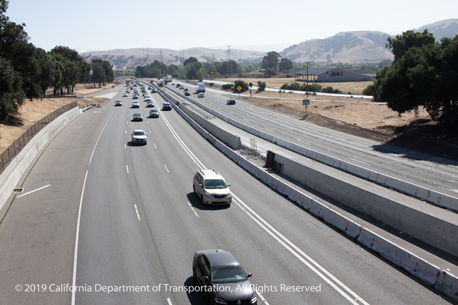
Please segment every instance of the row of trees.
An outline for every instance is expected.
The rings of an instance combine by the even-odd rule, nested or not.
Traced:
[[[28,42],[29,37],[24,29],[25,24],[18,24],[11,22],[5,14],[8,7],[8,0],[0,0],[0,119],[7,119],[9,115],[15,114],[27,99],[42,98],[48,88],[53,88],[54,94],[63,93],[65,88],[67,93],[72,92],[76,83],[89,81],[90,77],[91,65],[86,62],[76,51],[64,46],[58,46],[48,52]],[[109,82],[113,81],[113,72],[110,65],[107,61],[95,60],[92,65],[93,73],[93,81],[101,83],[105,80]]]
[[[432,120],[452,125],[458,126],[458,36],[451,38],[444,38],[438,43],[432,34],[425,29],[424,33],[408,31],[393,38],[388,38],[387,48],[391,49],[394,56],[394,61],[392,65],[384,68],[377,73],[373,84],[366,88],[365,93],[375,96],[373,100],[387,102],[389,108],[401,114],[412,110],[416,111],[420,105],[424,106]]]
[[[202,80],[205,76],[216,77],[237,75],[242,76],[245,72],[242,65],[238,64],[232,60],[221,62],[204,63],[200,62],[194,57],[190,57],[183,62],[183,66],[171,65],[167,66],[161,62],[156,60],[151,64],[144,66],[137,66],[135,73],[135,77],[143,77],[158,78],[166,76],[168,74],[172,75],[172,77],[177,78],[198,79]]]

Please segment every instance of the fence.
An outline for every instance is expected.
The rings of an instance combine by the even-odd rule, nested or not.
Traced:
[[[75,107],[77,107],[77,103],[78,102],[74,101],[56,110],[48,115],[37,122],[32,126],[25,132],[12,144],[2,153],[0,159],[1,164],[1,168],[0,175],[11,161],[27,144],[34,136],[51,122],[55,119],[62,114]]]

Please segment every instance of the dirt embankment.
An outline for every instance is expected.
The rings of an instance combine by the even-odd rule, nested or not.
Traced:
[[[374,103],[367,99],[345,98],[308,95],[312,103],[306,108],[302,104],[301,99],[305,98],[305,94],[301,95],[284,92],[256,92],[252,90],[253,97],[248,97],[244,99],[257,105],[294,116],[298,118],[298,124],[304,120],[325,127],[388,144],[415,150],[451,159],[458,160],[458,134],[451,129],[431,121],[428,113],[420,106],[417,112],[412,111],[401,115],[384,105]],[[319,83],[323,86],[329,86],[347,92],[355,92],[362,91],[370,82],[348,82],[344,83]],[[252,82],[255,86],[258,80],[265,81],[268,88],[279,88],[284,82],[293,82],[295,79],[277,79],[242,79],[246,82]],[[235,79],[219,79],[223,81],[230,81]],[[297,100],[287,100],[283,98],[289,98]]]
[[[0,121],[0,154],[4,151],[29,128],[44,117],[59,108],[74,101],[77,101],[80,108],[84,108],[88,105],[101,103],[105,101],[105,98],[55,98],[27,100],[19,110],[18,114],[8,120],[8,122]],[[91,88],[87,85],[77,84],[73,95],[85,95],[100,91],[105,89],[105,87],[99,88]],[[52,90],[51,92],[47,92],[47,94],[52,94]]]

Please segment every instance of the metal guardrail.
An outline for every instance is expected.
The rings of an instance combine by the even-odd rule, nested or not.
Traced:
[[[0,175],[15,156],[17,156],[20,152],[34,136],[55,119],[64,113],[77,106],[77,102],[75,101],[61,107],[40,120],[33,125],[17,139],[2,153],[0,157],[1,168]]]

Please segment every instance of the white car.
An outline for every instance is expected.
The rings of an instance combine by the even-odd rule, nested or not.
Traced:
[[[121,96],[124,97],[128,97],[128,93],[125,93]]]
[[[138,101],[133,101],[131,107],[134,108],[140,108],[140,105]]]
[[[147,135],[145,131],[143,130],[134,130],[131,135],[131,143],[134,144],[147,144]]]

